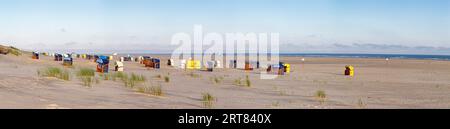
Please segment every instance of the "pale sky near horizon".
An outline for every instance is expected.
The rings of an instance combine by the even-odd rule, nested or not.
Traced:
[[[58,50],[84,49],[115,50],[145,50],[161,52],[169,52],[175,47],[170,45],[171,35],[181,32],[192,33],[194,24],[202,24],[204,33],[217,32],[221,33],[236,32],[249,33],[275,32],[280,33],[281,52],[318,52],[375,53],[450,54],[450,0],[81,0],[0,0],[0,43],[31,50],[53,49]]]

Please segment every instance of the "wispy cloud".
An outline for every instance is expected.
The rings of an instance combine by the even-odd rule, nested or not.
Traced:
[[[352,44],[352,47],[360,48],[371,49],[406,49],[410,48],[408,46],[400,45],[383,44],[375,44],[371,43],[363,44],[359,43],[356,43]]]

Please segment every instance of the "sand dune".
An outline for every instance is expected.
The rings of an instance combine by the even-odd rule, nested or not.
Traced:
[[[135,62],[125,62],[125,73],[133,73],[145,76],[151,85],[161,85],[164,95],[156,96],[138,92],[134,89],[125,87],[122,81],[100,80],[91,87],[85,87],[75,74],[80,67],[88,67],[94,69],[96,64],[89,60],[74,58],[74,68],[64,68],[61,62],[54,62],[52,57],[42,56],[40,60],[33,60],[29,54],[24,54],[20,56],[8,55],[0,55],[0,101],[0,108],[46,108],[50,109],[83,108],[205,108],[202,103],[202,93],[209,93],[217,99],[212,108],[450,108],[450,65],[450,61],[414,60],[398,59],[387,62],[383,59],[337,58],[306,58],[305,62],[301,62],[301,57],[281,57],[282,61],[291,63],[293,73],[271,80],[260,80],[258,70],[246,71],[235,69],[217,69],[213,72],[197,71],[187,71],[173,68],[165,65],[169,56],[155,55],[163,60],[161,69],[148,69]],[[55,78],[38,76],[37,71],[50,66],[60,67],[70,71],[70,81]],[[354,77],[343,76],[344,65],[353,65],[357,69]],[[236,79],[246,77],[248,74],[252,87],[238,86],[234,84]],[[322,104],[315,95],[318,90],[324,91],[326,96]],[[171,80],[167,82],[162,79],[154,77],[158,75],[168,76]],[[214,77],[224,78],[218,84],[213,81]],[[191,72],[200,76],[198,77],[190,76]]]

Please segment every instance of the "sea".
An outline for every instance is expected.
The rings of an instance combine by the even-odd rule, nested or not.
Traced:
[[[385,58],[392,59],[412,59],[431,60],[437,60],[450,61],[450,55],[435,55],[415,54],[356,54],[348,53],[350,54],[334,53],[281,53],[278,55],[283,56],[304,57],[318,57],[339,58],[372,58],[387,59]],[[154,55],[171,55],[171,53],[150,53],[144,52],[146,53],[128,53],[130,54],[124,53],[120,53],[117,55],[122,56],[128,56],[126,55],[133,56],[140,56],[145,55],[149,56]],[[109,55],[112,53],[96,53],[98,54],[102,54]]]
[[[450,61],[450,55],[428,55],[408,54],[339,54],[321,53],[282,53],[281,56],[292,56],[311,57],[326,57],[345,58],[379,58],[383,59],[387,58],[392,59],[416,59],[435,60],[441,60]]]

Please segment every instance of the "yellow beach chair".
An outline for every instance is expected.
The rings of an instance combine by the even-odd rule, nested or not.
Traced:
[[[196,60],[189,60],[188,59],[186,68],[189,69],[200,69],[201,67],[200,61]]]

